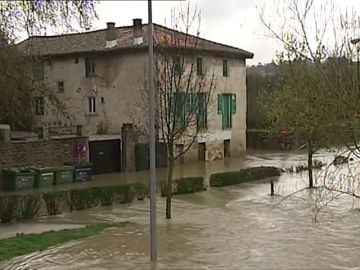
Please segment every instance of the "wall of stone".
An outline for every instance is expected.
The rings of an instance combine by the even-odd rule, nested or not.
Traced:
[[[18,142],[0,142],[0,174],[2,173],[2,169],[8,167],[30,165],[61,165],[65,162],[77,162],[79,158],[76,150],[76,146],[79,142],[88,146],[88,137],[73,137],[71,138],[62,138],[47,140],[28,141]],[[89,159],[88,151],[80,156],[80,161],[88,161]]]

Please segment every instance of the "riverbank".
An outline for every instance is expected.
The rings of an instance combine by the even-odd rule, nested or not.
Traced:
[[[117,224],[100,224],[88,225],[80,228],[64,229],[66,230],[44,232],[40,234],[20,234],[14,237],[0,240],[0,262],[11,259],[11,258],[39,251],[42,251],[52,246],[58,245],[66,243],[70,241],[82,239],[97,235],[104,231],[106,229],[112,227],[116,227],[125,226],[126,223],[121,223]]]

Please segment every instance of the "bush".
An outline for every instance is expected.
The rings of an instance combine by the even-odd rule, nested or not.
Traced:
[[[98,205],[98,197],[94,196],[95,195],[93,191],[94,188],[87,188],[85,189],[75,189],[70,191],[70,200],[68,200],[68,204],[70,211],[77,210],[83,210],[88,208],[92,208]]]
[[[99,206],[107,206],[112,205],[115,203],[129,203],[133,201],[136,196],[144,196],[144,194],[148,194],[148,185],[141,183],[133,183],[135,184],[130,184],[114,186],[93,187],[80,189],[44,192],[40,194],[12,195],[6,196],[0,196],[0,221],[3,223],[9,222],[15,219],[21,220],[35,218],[44,201],[48,215],[56,215],[61,213],[61,208],[63,205],[67,205],[70,211],[77,210],[81,210]]]
[[[65,191],[54,191],[52,192],[42,193],[43,198],[45,203],[48,215],[56,215],[61,214],[61,207],[66,198],[67,192]]]
[[[9,195],[11,196],[6,196],[0,197],[0,217],[1,223],[6,223],[11,221],[17,216],[20,206],[20,202],[21,196],[17,195]]]
[[[185,194],[198,192],[206,190],[206,188],[205,181],[203,177],[189,177],[185,178],[175,179],[173,180],[173,184],[172,191],[173,195]],[[161,196],[166,196],[167,192],[166,187],[166,185],[162,185],[161,188]]]
[[[219,187],[229,185],[238,184],[244,182],[261,179],[269,177],[274,177],[280,175],[280,170],[275,167],[256,167],[252,168],[243,169],[239,171],[229,172],[215,173],[210,176],[210,186],[215,187]]]
[[[115,203],[129,203],[133,201],[135,196],[135,189],[133,185],[131,184],[126,184],[128,185],[117,186],[113,187],[115,193],[114,202]]]
[[[23,196],[22,196],[20,200],[21,200],[19,208],[19,216],[16,218],[19,220],[26,220],[31,219],[35,217],[39,211],[42,204],[42,198],[40,194],[28,194]]]

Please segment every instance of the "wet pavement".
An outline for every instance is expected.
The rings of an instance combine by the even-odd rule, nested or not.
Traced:
[[[277,205],[283,196],[306,186],[306,175],[284,173],[276,183],[275,190],[280,196],[269,197],[269,180],[264,180],[221,188],[211,188],[205,192],[174,197],[173,208],[173,219],[165,220],[165,201],[160,197],[158,201],[158,230],[159,262],[155,267],[149,263],[149,236],[148,232],[149,214],[149,200],[138,201],[128,205],[92,209],[39,219],[37,224],[79,224],[101,222],[114,222],[129,221],[133,223],[121,228],[108,229],[101,235],[51,248],[45,251],[16,258],[0,265],[0,269],[52,269],[56,270],[85,269],[101,270],[110,269],[360,269],[360,244],[358,240],[360,236],[360,218],[359,203],[348,197],[344,197],[336,201],[321,214],[318,223],[314,223],[313,216],[312,191],[307,190]],[[245,158],[232,160],[227,168],[232,170],[241,166],[276,165],[285,167],[297,164],[306,157],[300,154],[262,153],[249,155]],[[218,169],[217,165],[208,163],[203,171],[204,176]],[[193,174],[200,169],[194,169],[183,173]],[[330,157],[320,155],[318,159],[328,160]]]

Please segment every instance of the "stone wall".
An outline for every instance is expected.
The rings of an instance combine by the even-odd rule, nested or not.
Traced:
[[[77,142],[88,146],[88,137],[73,137],[71,138],[62,138],[47,140],[28,141],[18,142],[0,142],[0,175],[3,168],[15,166],[34,165],[61,165],[65,162],[77,162],[79,158],[76,149]],[[88,151],[80,156],[80,161],[88,161]]]

